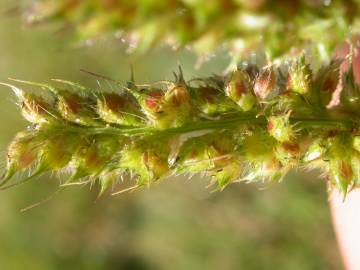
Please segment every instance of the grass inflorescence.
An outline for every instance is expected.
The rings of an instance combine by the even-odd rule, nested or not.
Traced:
[[[203,0],[190,1],[184,0],[154,0],[120,1],[112,0],[90,1],[68,0],[64,1],[50,0],[37,0],[27,7],[24,16],[26,24],[31,25],[39,23],[61,25],[61,28],[72,30],[74,39],[78,41],[93,41],[100,37],[115,35],[130,44],[129,49],[143,52],[155,46],[163,44],[169,44],[177,48],[187,46],[191,48],[201,55],[212,53],[219,47],[225,47],[231,54],[235,63],[245,54],[260,50],[265,51],[269,59],[275,59],[282,56],[299,54],[306,47],[315,51],[317,56],[322,60],[331,58],[334,50],[337,46],[346,40],[352,40],[360,31],[360,21],[357,15],[360,10],[360,0],[321,0],[317,1],[301,0],[286,1],[262,0],[217,0],[213,1]]]
[[[93,90],[69,81],[55,80],[52,85],[16,80],[26,86],[21,88],[10,84],[3,84],[11,87],[18,98],[22,114],[32,125],[26,130],[19,133],[8,147],[7,156],[7,166],[1,184],[3,189],[23,182],[45,172],[61,172],[69,174],[66,184],[100,183],[100,193],[113,186],[124,174],[131,175],[135,180],[134,189],[149,185],[174,174],[193,174],[202,173],[211,177],[213,183],[219,191],[232,182],[279,181],[293,168],[308,169],[319,168],[332,187],[339,189],[344,195],[359,184],[360,174],[360,144],[359,121],[360,90],[355,81],[352,68],[346,71],[341,69],[342,61],[335,59],[317,70],[312,70],[302,55],[291,62],[269,66],[243,65],[226,75],[185,80],[180,69],[173,81],[164,81],[140,85],[131,80],[124,85],[114,82],[116,90]],[[15,174],[29,170],[29,177],[21,182],[9,183]]]

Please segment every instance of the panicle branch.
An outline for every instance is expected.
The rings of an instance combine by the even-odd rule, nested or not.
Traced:
[[[75,41],[91,41],[100,37],[109,36],[117,36],[129,44],[129,50],[143,52],[157,45],[169,44],[176,48],[188,46],[201,55],[212,53],[221,46],[225,47],[231,54],[235,63],[247,53],[259,50],[265,51],[269,59],[275,59],[279,57],[298,54],[306,47],[314,49],[321,60],[328,59],[332,56],[335,48],[346,40],[350,40],[360,33],[360,21],[357,15],[360,11],[360,0],[352,0],[313,1],[307,0],[278,1],[266,0],[200,0],[196,1],[168,0],[108,1],[110,0],[88,1],[68,0],[64,1],[50,0],[35,0],[26,10],[24,16],[26,24],[33,25],[39,23],[45,24],[58,23],[65,29],[72,29]]]
[[[335,60],[317,70],[311,69],[304,55],[297,59],[277,66],[243,66],[224,76],[213,76],[185,82],[180,69],[174,81],[167,81],[146,85],[139,85],[132,81],[123,86],[117,83],[116,90],[92,90],[71,82],[56,80],[57,86],[16,80],[23,88],[10,85],[18,97],[22,114],[32,124],[31,128],[18,134],[7,149],[7,167],[1,183],[3,189],[13,185],[8,183],[16,173],[30,170],[29,178],[48,171],[70,172],[67,184],[100,182],[101,194],[125,174],[131,174],[136,181],[135,188],[149,185],[172,174],[192,174],[201,173],[210,176],[217,189],[221,190],[230,183],[238,181],[280,181],[291,168],[319,168],[332,186],[340,190],[344,195],[360,183],[360,142],[359,123],[360,89],[354,78],[352,69],[341,71],[341,60]]]

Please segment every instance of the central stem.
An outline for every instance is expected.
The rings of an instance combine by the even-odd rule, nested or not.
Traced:
[[[267,124],[267,120],[265,116],[246,115],[242,114],[220,119],[191,122],[183,126],[174,128],[162,129],[154,127],[138,127],[120,126],[98,127],[87,127],[73,126],[69,129],[75,132],[79,132],[87,134],[101,134],[116,135],[131,136],[154,135],[162,135],[181,134],[189,132],[212,129],[216,130],[236,128],[237,126],[245,124],[261,126],[265,127]],[[333,119],[329,118],[319,119],[313,119],[290,117],[291,124],[307,129],[330,129],[351,130],[358,127],[355,121],[342,119]],[[67,125],[66,130],[70,128]],[[66,127],[58,127],[62,129]]]

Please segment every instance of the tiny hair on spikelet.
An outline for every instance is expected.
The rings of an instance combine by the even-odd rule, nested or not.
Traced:
[[[51,85],[11,79],[17,86],[7,83],[0,83],[11,88],[19,100],[19,107],[25,119],[31,123],[29,128],[18,133],[8,147],[6,168],[0,184],[0,190],[23,183],[46,172],[67,172],[66,181],[62,186],[99,183],[100,195],[113,186],[124,176],[132,178],[135,183],[131,188],[121,190],[117,193],[149,186],[172,175],[182,174],[187,175],[202,174],[210,177],[215,190],[222,190],[231,183],[261,181],[267,183],[279,181],[292,169],[319,169],[332,186],[345,195],[360,184],[360,151],[359,112],[353,109],[360,106],[360,87],[355,81],[352,68],[340,72],[341,59],[335,59],[317,69],[311,67],[303,55],[289,62],[271,66],[243,65],[225,75],[217,75],[185,81],[180,67],[174,81],[162,81],[149,84],[137,84],[133,79],[123,85],[110,79],[114,85],[111,89],[94,90],[65,80],[54,80]],[[14,175],[29,171],[28,177],[19,182],[11,183]]]

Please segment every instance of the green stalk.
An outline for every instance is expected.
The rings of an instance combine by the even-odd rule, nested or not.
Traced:
[[[138,127],[116,126],[97,128],[99,127],[88,127],[61,125],[57,127],[59,130],[64,129],[74,131],[74,133],[94,135],[97,134],[101,134],[125,136],[133,137],[140,136],[147,136],[151,135],[155,136],[174,135],[183,134],[189,132],[209,130],[227,130],[245,125],[251,125],[265,127],[268,122],[265,116],[260,116],[250,115],[244,116],[242,113],[228,118],[217,120],[205,120],[201,122],[195,122],[183,127],[165,129],[165,130],[152,127]],[[291,124],[305,129],[333,129],[349,131],[353,131],[360,126],[359,121],[340,119],[314,119],[296,118],[290,117],[289,120]]]

